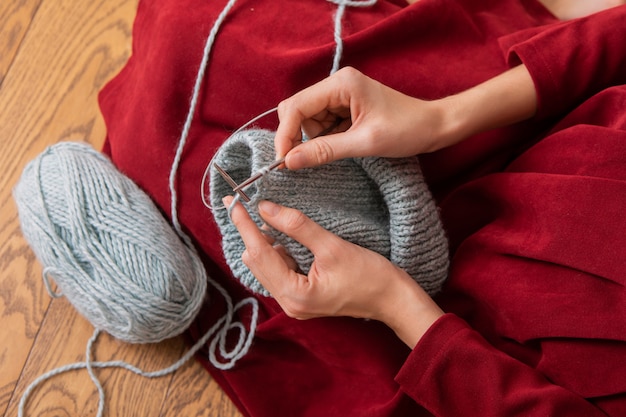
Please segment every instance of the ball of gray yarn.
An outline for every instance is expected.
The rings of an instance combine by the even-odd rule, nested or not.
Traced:
[[[148,196],[132,181],[117,170],[110,160],[87,144],[65,142],[50,147],[28,164],[14,190],[22,231],[44,268],[44,279],[53,278],[61,294],[65,296],[80,313],[96,327],[123,341],[134,343],[156,342],[179,334],[187,328],[201,307],[206,291],[206,274],[196,252],[184,244]]]
[[[265,199],[300,210],[323,227],[346,240],[381,254],[406,271],[431,295],[439,291],[447,276],[449,264],[447,240],[433,198],[423,178],[417,158],[388,159],[371,157],[340,160],[320,167],[295,171],[279,170],[270,171],[245,192],[252,198],[247,208],[257,224],[263,224],[257,209],[258,201]],[[270,165],[275,159],[273,143],[274,131],[250,129],[236,133],[220,147],[212,161],[225,169],[238,184],[253,174]],[[247,287],[260,294],[269,295],[241,261],[244,245],[226,210],[214,210],[213,214],[222,234],[222,244],[226,260],[234,275]],[[308,273],[314,259],[312,253],[298,242],[275,230],[271,234],[284,246],[304,273]],[[216,171],[212,169],[210,180],[210,196],[213,207],[219,207],[223,196],[233,194],[232,189]]]

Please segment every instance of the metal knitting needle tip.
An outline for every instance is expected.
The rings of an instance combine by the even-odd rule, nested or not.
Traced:
[[[234,185],[233,191],[238,193],[242,193],[244,188],[248,187],[250,185],[261,178],[266,173],[277,168],[286,161],[284,157],[283,157],[270,165],[263,170],[256,173],[240,184],[238,185]],[[340,125],[345,119],[337,117],[333,123],[317,135],[312,139],[322,136],[324,136],[330,133]],[[223,175],[227,175],[229,174],[224,173]]]
[[[273,170],[277,168],[285,162],[285,158],[281,158],[270,165],[262,171],[256,173],[246,180],[232,189],[236,192],[243,190],[243,189],[259,179],[265,174],[263,173]]]
[[[237,184],[227,172],[217,164],[214,163],[214,165],[219,174],[223,177],[226,182],[233,188],[233,191],[237,192],[240,196],[244,202],[249,202],[250,198],[246,195],[244,191],[240,189],[237,189],[238,185]]]

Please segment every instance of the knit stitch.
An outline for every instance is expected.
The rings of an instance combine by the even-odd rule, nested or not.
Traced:
[[[286,169],[270,171],[245,191],[252,198],[248,206],[251,216],[258,225],[264,224],[258,213],[258,201],[265,199],[299,210],[326,229],[346,240],[381,254],[408,273],[431,295],[439,291],[447,275],[449,265],[447,240],[433,199],[421,173],[417,158],[393,159],[374,157],[339,160],[320,167],[291,171]],[[273,131],[251,129],[238,132],[226,141],[215,155],[213,162],[224,168],[236,182],[240,183],[252,174],[274,162]],[[234,275],[247,287],[258,294],[269,295],[240,259],[245,247],[226,210],[214,209],[213,213],[222,234],[222,244],[226,260]],[[271,234],[279,244],[283,245],[304,273],[308,273],[314,257],[306,247],[276,230],[270,230]],[[210,180],[210,199],[213,207],[219,207],[223,196],[232,193],[232,189],[216,171],[212,169]]]

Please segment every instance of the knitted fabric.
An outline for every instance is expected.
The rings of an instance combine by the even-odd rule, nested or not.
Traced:
[[[321,226],[344,239],[381,254],[408,273],[431,295],[439,291],[447,275],[449,263],[447,240],[439,218],[437,208],[422,175],[417,158],[390,159],[374,157],[339,160],[319,167],[292,171],[287,169],[270,171],[245,191],[252,200],[247,204],[251,216],[258,225],[264,224],[258,213],[257,204],[263,199],[300,210]],[[263,130],[244,130],[232,136],[220,147],[212,162],[224,168],[238,184],[270,164],[276,159],[273,144],[274,132]],[[234,275],[247,287],[258,294],[269,295],[240,259],[245,247],[226,210],[218,209],[224,196],[233,193],[232,189],[214,168],[210,177],[210,197],[214,215],[222,235],[222,245],[226,260]],[[314,259],[312,253],[299,243],[275,230],[269,231],[279,244],[283,245],[304,273],[307,274]]]

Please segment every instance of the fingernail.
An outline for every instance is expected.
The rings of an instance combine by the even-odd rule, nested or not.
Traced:
[[[232,196],[226,196],[222,198],[222,203],[223,201],[224,206],[229,207],[231,203],[233,198]]]
[[[275,159],[275,162],[277,162],[281,160],[282,158],[283,162],[281,165],[278,166],[279,171],[280,169],[284,169],[286,166],[285,161],[285,157],[283,156],[279,156],[277,155]]]
[[[285,163],[290,167],[296,169],[306,165],[306,159],[304,153],[299,150],[295,149],[288,153]]]
[[[259,210],[265,214],[272,217],[276,216],[279,212],[281,207],[276,204],[266,200],[263,200],[259,202]]]

